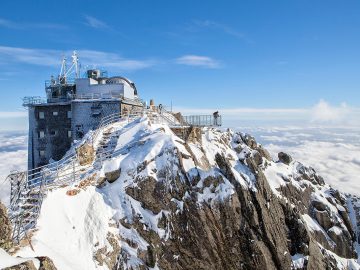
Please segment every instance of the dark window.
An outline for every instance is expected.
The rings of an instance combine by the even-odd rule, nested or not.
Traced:
[[[56,136],[58,134],[57,130],[50,130],[50,135],[52,136]]]

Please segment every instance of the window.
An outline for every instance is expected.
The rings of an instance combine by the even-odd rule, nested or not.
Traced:
[[[68,119],[72,118],[72,113],[73,112],[69,111],[67,113],[67,118],[70,118]]]
[[[50,130],[50,135],[52,136],[56,136],[58,134],[57,130]]]
[[[68,132],[68,138],[71,138],[72,137],[72,133],[70,129]]]
[[[39,119],[44,119],[45,117],[45,113],[43,112],[39,112]]]
[[[39,153],[40,158],[41,157],[45,157],[45,150],[40,150]]]
[[[58,116],[58,112],[56,111],[54,111],[53,114],[53,116]]]
[[[39,130],[39,138],[44,138],[45,136],[45,132],[41,130],[40,132]]]

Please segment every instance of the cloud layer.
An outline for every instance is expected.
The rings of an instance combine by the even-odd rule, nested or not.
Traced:
[[[6,177],[11,171],[18,170],[25,170],[27,167],[27,132],[0,132],[0,161],[1,159],[0,168],[0,200],[8,205],[9,201],[9,197],[10,187],[9,182],[5,181]]]
[[[43,66],[48,66],[55,67],[61,64],[61,55],[72,55],[71,51],[62,52],[57,50],[35,49],[0,46],[0,58],[3,63],[22,63]],[[92,67],[96,66],[100,66],[117,68],[123,70],[135,70],[147,68],[155,64],[154,60],[144,60],[130,59],[120,56],[119,54],[106,52],[93,50],[77,50],[83,65]]]
[[[180,111],[187,115],[196,114],[210,114],[216,110],[218,110],[224,118],[224,124],[227,126],[232,126],[243,125],[252,121],[256,124],[266,125],[273,122],[278,124],[282,124],[285,122],[300,125],[327,125],[329,124],[337,126],[360,126],[360,108],[354,107],[350,107],[343,103],[337,106],[334,106],[323,100],[321,100],[312,107],[304,108],[234,108],[197,108],[175,107],[175,111]]]
[[[241,130],[254,134],[258,141],[262,143],[271,153],[274,159],[277,160],[277,153],[281,151],[289,153],[294,159],[299,161],[308,166],[312,166],[320,175],[324,177],[325,181],[334,187],[344,192],[360,195],[360,129],[310,128],[288,127],[274,128],[267,129],[263,128],[250,128]]]
[[[79,49],[77,52],[83,67],[88,68],[104,67],[119,70],[128,70],[126,71],[139,70],[149,68],[158,65],[169,64],[167,65],[175,64],[192,66],[206,68],[220,68],[220,62],[208,56],[190,55],[181,56],[175,59],[168,60],[164,59],[161,60],[153,58],[143,59],[131,59],[124,57],[117,53],[93,50]],[[0,60],[2,64],[20,63],[34,65],[52,67],[60,66],[61,61],[61,55],[70,56],[72,51],[64,51],[44,49],[38,49],[14,47],[0,46]],[[106,27],[106,25],[92,17],[86,17],[88,25],[94,28],[101,28]]]
[[[103,21],[92,16],[88,15],[84,15],[85,23],[87,25],[93,28],[98,29],[106,29],[110,27]]]
[[[208,68],[219,68],[220,66],[219,62],[216,60],[206,56],[190,55],[185,55],[176,59],[176,63],[184,65],[194,66],[198,66]]]
[[[315,122],[334,122],[341,121],[347,118],[350,112],[351,114],[351,109],[348,107],[346,103],[341,103],[340,106],[332,106],[327,102],[324,100],[320,100],[312,109],[312,121]]]
[[[53,30],[67,29],[66,25],[49,23],[39,22],[35,23],[25,22],[17,22],[9,20],[2,18],[0,18],[0,27],[4,27],[10,29],[22,30],[33,29],[55,29]]]

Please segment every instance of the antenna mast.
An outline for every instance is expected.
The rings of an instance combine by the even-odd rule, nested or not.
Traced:
[[[75,78],[80,78],[80,70],[79,59],[76,51],[73,51],[73,53],[71,57],[72,59],[72,64],[70,68],[68,70],[67,67],[67,60],[65,56],[65,54],[62,59],[60,72],[58,78],[58,82],[61,84],[66,84],[67,79],[71,74],[75,75]]]
[[[73,51],[72,60],[73,65],[75,68],[75,77],[78,78],[80,77],[79,62],[78,55],[77,57],[77,52],[75,51]]]
[[[62,59],[61,69],[60,72],[59,77],[59,81],[64,81],[65,83],[66,79],[66,74],[67,76],[66,67],[66,59],[65,54]]]

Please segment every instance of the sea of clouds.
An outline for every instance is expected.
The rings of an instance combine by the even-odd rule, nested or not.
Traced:
[[[22,170],[26,170],[27,166],[27,132],[23,131],[1,131],[0,134],[0,200],[8,205],[9,199],[9,195],[10,189],[9,182],[5,180],[7,176],[11,171]]]
[[[223,128],[231,128],[235,130],[249,133],[255,137],[257,141],[265,146],[270,152],[275,160],[277,160],[277,153],[281,151],[289,153],[293,158],[308,166],[312,166],[318,173],[324,177],[325,181],[334,187],[344,192],[360,195],[360,108],[353,108],[343,103],[337,106],[333,106],[323,100],[321,100],[311,108],[303,109],[258,109],[244,108],[219,110],[223,118]],[[8,202],[9,185],[4,179],[12,170],[25,170],[27,166],[27,137],[26,114],[0,112],[0,118],[2,122],[0,130],[0,200]],[[177,109],[185,114],[210,114],[213,110],[185,109]],[[11,131],[12,128],[21,131]]]
[[[299,161],[305,165],[313,167],[320,175],[324,177],[325,181],[335,188],[347,193],[355,194],[360,196],[360,128],[351,127],[343,127],[339,128],[315,126],[311,127],[304,127],[285,126],[281,127],[271,127],[267,128],[261,127],[240,127],[235,129],[251,134],[262,144],[268,149],[274,159],[277,160],[277,153],[281,151],[285,152],[291,155],[294,159]]]

